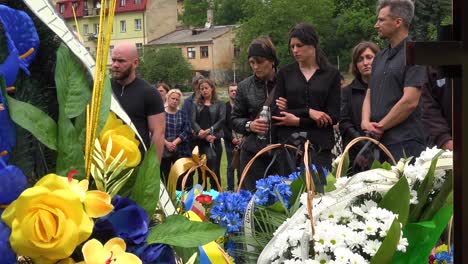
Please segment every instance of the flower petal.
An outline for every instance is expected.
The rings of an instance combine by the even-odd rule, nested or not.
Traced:
[[[96,218],[104,216],[111,212],[113,208],[113,206],[111,203],[111,196],[106,193],[101,191],[97,191],[96,190],[92,191],[88,191],[85,196],[84,203],[86,213],[91,217]]]

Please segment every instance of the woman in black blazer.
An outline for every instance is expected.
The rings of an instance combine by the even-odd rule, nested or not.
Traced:
[[[223,101],[218,100],[214,83],[208,79],[203,79],[199,81],[200,93],[195,99],[192,110],[191,124],[196,136],[200,154],[206,154],[207,158],[207,165],[218,177],[220,183],[220,165],[222,152],[221,139],[224,135],[223,130],[225,119],[225,105]],[[214,180],[210,178],[211,185],[212,189],[216,187]],[[199,173],[198,182],[201,183],[201,176]]]
[[[299,23],[290,31],[289,38],[290,51],[295,58],[295,62],[280,69],[277,79],[277,98],[278,111],[273,119],[277,121],[279,142],[287,142],[291,134],[298,132],[307,132],[307,138],[315,149],[314,159],[315,166],[331,169],[332,156],[331,151],[334,145],[333,125],[338,122],[340,111],[340,74],[338,70],[331,66],[319,46],[319,37],[313,27],[306,23]],[[282,174],[289,174],[288,168]]]

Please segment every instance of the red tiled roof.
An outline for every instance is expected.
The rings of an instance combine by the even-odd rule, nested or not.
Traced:
[[[59,0],[56,4],[56,11],[66,19],[73,19],[72,3],[76,3],[75,13],[77,18],[83,17],[85,15],[85,11],[83,2],[87,0]],[[129,12],[142,11],[146,10],[146,6],[147,0],[141,0],[139,4],[135,4],[135,0],[125,0],[125,6],[120,6],[122,0],[116,0],[116,8],[115,13],[122,13]],[[88,14],[93,14],[95,7],[88,4]],[[65,4],[64,12],[60,13],[60,6]],[[96,1],[99,2],[101,1]]]

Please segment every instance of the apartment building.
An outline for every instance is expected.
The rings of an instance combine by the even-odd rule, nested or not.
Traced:
[[[148,42],[148,45],[155,46],[173,46],[179,48],[184,56],[188,59],[192,66],[194,73],[200,73],[213,80],[218,84],[226,84],[234,79],[235,57],[234,37],[237,26],[229,25],[223,26],[215,26],[208,28],[184,29],[179,29],[172,32],[159,38],[154,39]]]
[[[171,0],[117,0],[115,14],[112,29],[110,49],[120,42],[134,42],[140,49],[151,40],[155,39],[175,30],[177,23],[177,1]],[[93,54],[95,54],[97,43],[97,35],[99,31],[99,16],[101,8],[101,0],[55,0],[56,11],[61,14],[70,28],[80,36],[86,48]],[[106,8],[108,7],[110,1],[107,1]]]

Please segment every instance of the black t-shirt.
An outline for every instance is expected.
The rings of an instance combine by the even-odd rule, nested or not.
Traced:
[[[393,106],[400,100],[403,95],[403,87],[415,87],[419,90],[427,81],[426,66],[414,65],[406,65],[406,57],[405,44],[408,39],[405,39],[394,48],[388,47],[378,53],[373,60],[372,69],[372,73],[369,84],[371,91],[371,122],[378,122],[387,115]],[[404,121],[398,125],[384,132],[383,137],[381,140],[383,144],[393,144],[409,140],[415,140],[425,144],[423,129],[421,119],[421,111],[419,105],[414,112]]]
[[[112,89],[115,96],[134,124],[143,140],[146,147],[149,148],[151,142],[148,124],[148,117],[154,115],[164,112],[164,104],[158,91],[145,81],[139,78],[137,78],[132,82],[124,87],[112,79]]]

